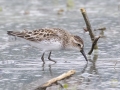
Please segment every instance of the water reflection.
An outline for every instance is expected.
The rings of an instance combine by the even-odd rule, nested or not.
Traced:
[[[76,85],[76,88],[82,85],[82,82],[84,84],[85,82],[87,86],[88,85],[90,84],[87,84],[91,82],[93,78],[89,78],[92,76],[93,77],[92,75],[98,75],[98,72],[96,68],[97,68],[96,65],[97,60],[98,58],[98,54],[94,53],[93,58],[91,59],[89,59],[89,63],[88,61],[80,71],[76,70],[77,73],[78,71],[77,75],[70,77],[67,78],[61,81],[57,82],[55,86],[54,85],[50,87],[49,86],[47,90],[62,89],[64,88],[64,85],[67,85],[67,89],[69,90],[71,87],[72,89],[71,84],[73,85],[73,83],[75,87]],[[49,69],[48,69],[50,74],[48,74],[52,77],[55,77],[54,73],[55,75],[54,68],[52,69],[56,63],[53,64],[49,64],[48,67],[49,65]],[[45,65],[42,67],[45,68]],[[39,84],[38,86],[40,86]],[[38,81],[39,83],[39,80]],[[56,86],[57,85],[59,86]]]
[[[89,73],[91,74],[95,73],[93,74],[98,74],[98,72],[96,68],[96,63],[98,58],[98,54],[95,54],[94,52],[93,59],[89,59],[89,60],[91,63],[90,70],[89,68]]]
[[[54,64],[50,64],[48,65],[49,69],[50,75],[53,76],[52,71],[52,66],[56,64],[57,63],[52,63]],[[42,71],[45,71],[45,68],[46,66],[43,62],[42,67]]]
[[[68,84],[69,88],[68,86],[68,90],[74,87],[73,86],[75,86],[76,90],[77,88],[87,90],[86,86],[92,85],[89,83],[92,83],[94,77],[96,77],[97,78],[96,76],[99,76],[98,73],[97,66],[96,68],[96,63],[98,58],[98,54],[94,53],[93,58],[90,58],[88,63],[86,63],[84,67],[81,71],[77,72],[79,73],[77,77],[76,75],[74,78],[74,76],[69,80],[64,80],[63,83],[65,83],[61,85]],[[72,85],[72,87],[70,86]],[[99,79],[99,77],[98,78]]]

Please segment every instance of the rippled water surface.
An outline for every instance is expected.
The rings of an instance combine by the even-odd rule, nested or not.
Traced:
[[[82,0],[25,0],[0,0],[0,90],[35,90],[33,89],[42,84],[48,80],[72,69],[76,70],[75,75],[68,79],[60,81],[61,85],[65,85],[69,86],[65,90],[119,90],[120,88],[120,30],[120,0],[88,0],[90,1]],[[82,16],[80,10],[82,7],[86,8],[91,24],[93,29],[101,28],[102,27],[106,27],[106,32],[105,30],[103,34],[101,31],[93,31],[97,35],[101,34],[104,38],[100,38],[98,42],[99,50],[94,52],[91,56],[87,57],[91,60],[87,64],[80,52],[72,51],[56,51],[52,52],[52,58],[58,62],[54,65],[53,62],[48,61],[47,58],[48,53],[46,51],[45,60],[46,63],[43,68],[41,58],[42,52],[38,49],[34,47],[28,45],[23,41],[14,41],[16,40],[9,41],[9,36],[5,33],[9,30],[20,31],[25,29],[30,30],[37,29],[45,27],[57,27],[65,29],[74,34],[78,35],[83,38],[85,45],[85,51],[87,54],[91,47],[91,41],[88,33],[83,32],[83,27],[86,27]],[[48,90],[60,90],[58,85],[56,86],[52,86],[46,89]],[[70,8],[66,6],[67,1],[70,5]]]

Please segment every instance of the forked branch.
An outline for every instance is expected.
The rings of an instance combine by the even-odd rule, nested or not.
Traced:
[[[86,24],[87,29],[84,29],[84,30],[89,32],[90,38],[91,36],[92,45],[91,49],[88,54],[91,55],[91,54],[93,50],[94,49],[98,49],[97,42],[100,37],[96,38],[95,37],[95,36],[92,31],[92,28],[90,23],[85,9],[83,8],[80,9]]]

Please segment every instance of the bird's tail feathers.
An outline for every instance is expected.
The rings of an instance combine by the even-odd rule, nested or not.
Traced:
[[[10,35],[14,36],[14,32],[12,31],[7,31],[7,34]]]

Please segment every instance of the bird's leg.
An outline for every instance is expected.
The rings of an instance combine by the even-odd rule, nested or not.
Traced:
[[[45,52],[44,54],[43,52],[41,59],[43,62],[43,64],[45,64],[44,57]]]
[[[51,54],[51,50],[48,57],[49,60],[55,62],[56,64],[56,61],[55,61],[50,58]]]

